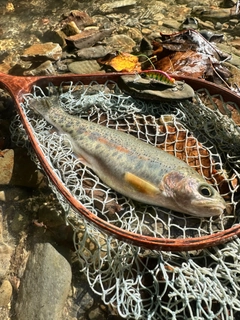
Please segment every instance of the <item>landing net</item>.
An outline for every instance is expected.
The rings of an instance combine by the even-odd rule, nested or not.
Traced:
[[[239,210],[240,146],[240,130],[236,124],[240,113],[236,105],[223,103],[221,96],[212,97],[206,90],[199,90],[193,101],[149,102],[134,99],[123,94],[113,81],[101,86],[94,82],[87,86],[81,84],[63,83],[58,89],[51,85],[46,90],[35,86],[32,93],[24,96],[22,106],[34,133],[48,161],[63,183],[86,208],[105,221],[125,230],[146,236],[171,239],[198,237],[215,233],[229,228],[239,222]],[[235,239],[228,243],[217,247],[188,252],[161,252],[144,249],[116,239],[99,230],[73,210],[54,185],[50,183],[65,211],[67,222],[73,227],[75,248],[92,290],[101,296],[104,302],[111,305],[123,318],[132,319],[237,319],[240,315],[239,239]],[[193,217],[162,208],[137,203],[115,192],[102,183],[94,173],[73,156],[71,144],[64,135],[59,135],[44,119],[37,116],[29,109],[29,100],[58,94],[60,103],[66,112],[133,135],[146,142],[162,149],[183,160],[193,167],[220,192],[227,202],[231,204],[227,212],[218,217],[204,218]],[[20,120],[17,116],[11,126],[12,136],[15,143],[27,147],[33,158],[40,167]]]

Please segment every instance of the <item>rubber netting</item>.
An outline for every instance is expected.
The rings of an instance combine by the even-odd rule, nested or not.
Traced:
[[[102,219],[121,228],[143,235],[166,238],[186,238],[212,234],[230,227],[239,222],[239,211],[240,145],[240,131],[236,124],[240,112],[236,105],[223,102],[221,96],[212,96],[204,89],[198,91],[193,101],[148,102],[134,99],[122,93],[116,84],[109,82],[102,86],[94,82],[87,86],[81,84],[63,83],[58,89],[51,85],[47,88],[34,87],[33,92],[24,96],[23,108],[34,133],[39,143],[54,171],[75,197],[88,209]],[[74,228],[74,244],[81,264],[92,290],[101,296],[104,302],[111,305],[124,319],[240,319],[240,243],[238,238],[217,247],[188,252],[165,252],[147,250],[116,239],[97,229],[71,208],[64,198],[50,182],[51,187],[56,194],[66,214],[67,222]],[[210,182],[231,205],[228,211],[219,217],[199,218],[173,212],[167,209],[137,203],[115,192],[102,183],[94,173],[72,155],[71,144],[64,135],[59,135],[44,119],[37,116],[29,108],[29,100],[59,94],[59,102],[66,112],[133,135],[180,158],[192,166]],[[26,146],[34,159],[39,165],[18,115],[11,125],[12,137],[16,144]]]

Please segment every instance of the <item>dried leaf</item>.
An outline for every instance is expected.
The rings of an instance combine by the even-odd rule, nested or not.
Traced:
[[[109,60],[103,59],[100,61],[99,62],[103,63],[103,64],[111,66],[114,69],[119,72],[141,72],[141,65],[139,61],[138,62],[138,57],[135,56],[128,53],[119,53],[118,55],[113,57],[111,56],[110,55]]]
[[[159,70],[166,71],[164,72],[178,74],[182,76],[190,76],[199,78],[203,78],[206,71],[210,66],[210,62],[207,56],[190,50],[184,52],[177,52],[163,58],[155,63],[155,67]]]
[[[189,76],[207,79],[216,83],[221,83],[231,77],[231,72],[226,67],[221,65],[221,61],[228,57],[207,40],[198,32],[190,29],[182,32],[169,35],[165,35],[161,34],[162,42],[154,41],[153,46],[154,50],[153,55],[157,55],[158,61],[154,64],[156,69],[158,69],[183,76]]]

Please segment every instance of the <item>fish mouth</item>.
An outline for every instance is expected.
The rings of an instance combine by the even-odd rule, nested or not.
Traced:
[[[204,211],[206,210],[210,212],[209,213],[207,216],[206,212],[204,212],[204,215],[205,217],[210,216],[208,217],[212,216],[221,215],[227,207],[227,205],[224,200],[222,202],[220,201],[216,203],[213,204],[212,202],[206,203],[206,200],[201,201],[194,200],[192,201],[192,205],[193,205],[199,208],[199,207],[203,209]]]

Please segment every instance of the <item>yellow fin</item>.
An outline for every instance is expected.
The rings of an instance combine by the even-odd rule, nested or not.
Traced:
[[[146,194],[150,196],[153,196],[159,193],[159,189],[155,186],[149,182],[129,172],[126,172],[124,176],[125,181],[127,182],[135,189],[139,192]]]

